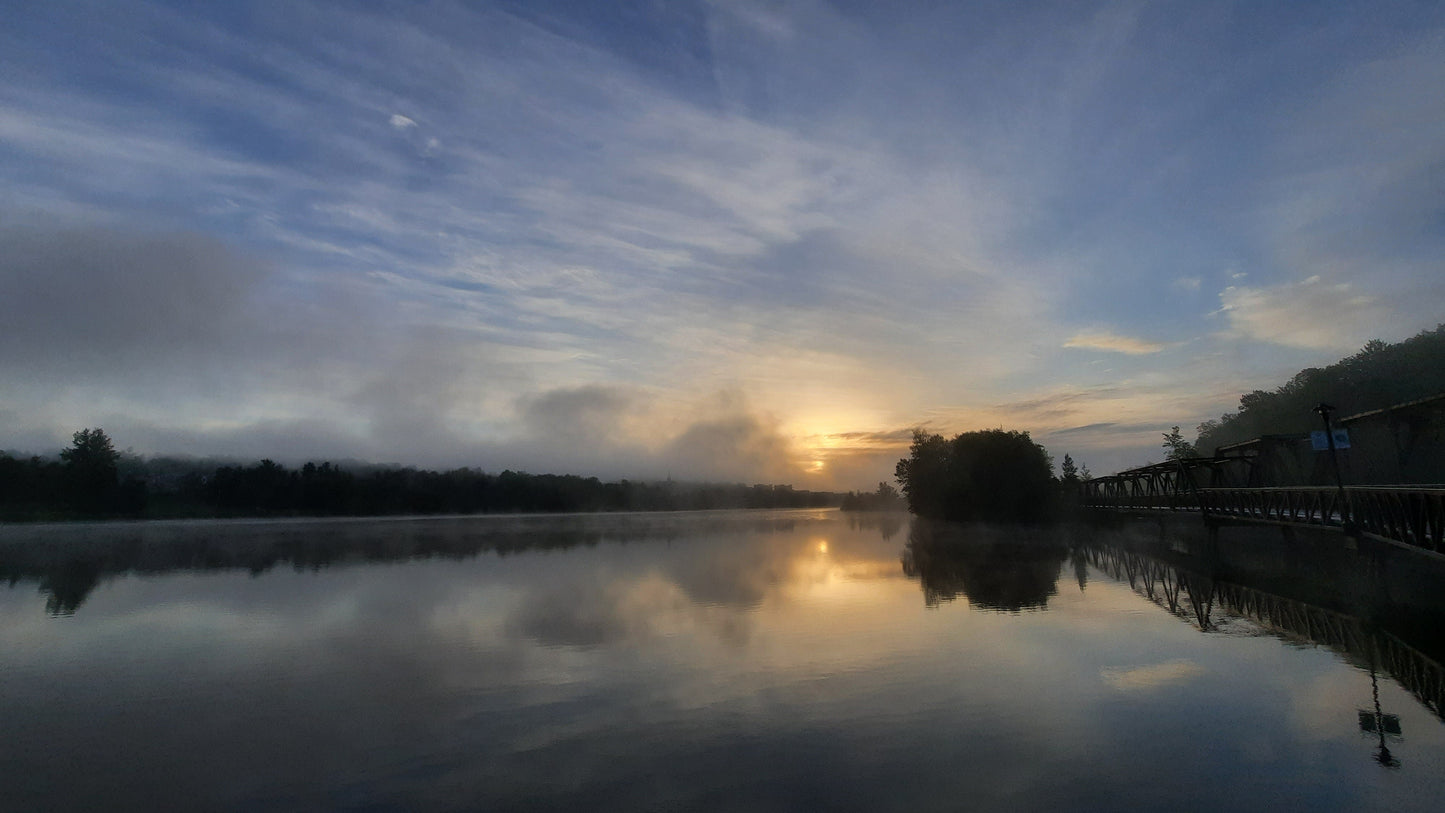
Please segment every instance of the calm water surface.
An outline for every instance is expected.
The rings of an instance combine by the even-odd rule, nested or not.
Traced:
[[[659,810],[1190,810],[1439,810],[1445,789],[1445,726],[1441,722],[1440,569],[1403,557],[1342,550],[1339,538],[1284,540],[1277,531],[1227,531],[1212,544],[1202,528],[1149,523],[1043,532],[950,527],[821,511],[404,520],[0,527],[0,720],[0,808],[15,810]]]

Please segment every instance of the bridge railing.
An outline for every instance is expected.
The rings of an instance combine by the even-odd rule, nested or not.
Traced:
[[[1360,531],[1382,538],[1397,540],[1445,555],[1445,488],[1411,488],[1351,487],[1346,489],[1351,501],[1351,514]]]
[[[1342,504],[1339,489],[1322,487],[1291,487],[1287,488],[1200,489],[1197,508],[1207,516],[1224,517],[1270,523],[1299,525],[1343,526],[1348,518],[1349,500],[1347,494]]]
[[[1445,555],[1445,487],[1376,487],[1356,486],[1343,489],[1328,487],[1232,488],[1151,488],[1145,480],[1119,480],[1097,484],[1083,490],[1081,500],[1086,507],[1119,510],[1196,511],[1207,517],[1286,525],[1307,525],[1342,528]]]

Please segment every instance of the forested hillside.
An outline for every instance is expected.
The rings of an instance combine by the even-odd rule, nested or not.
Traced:
[[[1372,339],[1358,352],[1324,368],[1306,368],[1274,391],[1257,390],[1241,396],[1239,409],[1199,425],[1196,447],[1201,454],[1212,454],[1216,447],[1269,434],[1298,433],[1320,428],[1319,418],[1310,410],[1323,401],[1337,407],[1336,417],[1343,417],[1445,392],[1445,323],[1396,344]]]

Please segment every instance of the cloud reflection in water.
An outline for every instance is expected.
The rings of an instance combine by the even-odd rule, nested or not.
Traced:
[[[828,512],[758,513],[196,527],[109,545],[73,540],[72,550],[103,563],[98,585],[69,617],[50,617],[34,590],[40,575],[0,545],[17,588],[0,593],[0,658],[8,736],[0,748],[11,800],[22,807],[83,808],[102,798],[115,810],[167,806],[329,808],[367,805],[428,810],[480,804],[502,808],[791,807],[953,809],[959,801],[1018,809],[1185,805],[1222,786],[1235,789],[1220,809],[1250,809],[1270,800],[1303,800],[1322,809],[1351,809],[1383,793],[1401,796],[1401,809],[1418,809],[1441,782],[1426,766],[1445,752],[1438,720],[1394,683],[1382,683],[1382,702],[1404,720],[1403,768],[1383,787],[1354,728],[1354,708],[1368,698],[1369,680],[1327,651],[1284,646],[1272,638],[1204,635],[1080,558],[1072,579],[1059,583],[1068,544],[1043,540],[1006,574],[1005,535],[979,536],[960,556],[933,551],[947,578],[903,573],[899,549],[922,550],[920,533],[886,539],[882,526]],[[184,571],[153,567],[162,548],[186,553]],[[965,596],[969,602],[926,601],[930,590]]]

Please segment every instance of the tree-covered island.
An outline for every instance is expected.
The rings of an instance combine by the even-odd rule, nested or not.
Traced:
[[[1028,432],[997,429],[961,433],[950,439],[915,429],[909,457],[898,462],[895,472],[911,513],[930,519],[969,521],[1036,522],[1054,517],[1058,506],[1059,485],[1052,472],[1052,460],[1043,447],[1033,441]]]

